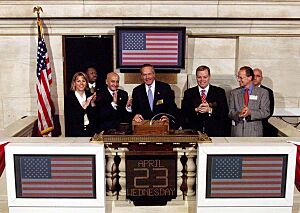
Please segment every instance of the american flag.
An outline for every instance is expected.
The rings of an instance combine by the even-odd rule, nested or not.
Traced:
[[[162,65],[178,65],[178,58],[179,33],[174,33],[168,32],[164,33],[160,33],[134,32],[123,32],[122,35],[122,46],[121,50],[122,52],[121,57],[123,65],[139,65],[143,64]]]
[[[36,88],[38,100],[37,99],[38,117],[38,129],[40,135],[50,135],[52,130],[54,129],[53,119],[52,114],[53,109],[52,108],[53,106],[50,93],[50,85],[52,84],[51,69],[48,55],[46,46],[42,32],[42,23],[39,17],[37,21],[38,25],[38,38],[37,61],[37,81]]]
[[[241,198],[252,197],[283,197],[285,188],[284,169],[285,164],[286,164],[283,156],[213,156],[211,159],[211,168],[209,192],[208,193],[209,197],[220,197],[224,198],[237,197]]]
[[[93,160],[93,156],[20,156],[21,190],[21,197],[28,197],[55,198],[60,197],[69,198],[73,197],[86,198],[91,198],[95,197],[94,186],[94,174],[95,170]]]

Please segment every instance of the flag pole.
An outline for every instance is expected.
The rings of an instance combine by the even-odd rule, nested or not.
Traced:
[[[40,18],[40,12],[44,12],[41,6],[37,6],[33,8],[33,12],[37,14],[38,38],[37,64],[37,77],[38,79],[36,87],[38,99],[37,104],[38,102],[38,127],[39,135],[44,136],[52,136],[51,132],[54,128],[52,112],[53,103],[52,103],[50,91],[50,85],[52,84],[51,69],[48,55],[45,41],[44,40],[42,30],[42,22]]]
[[[38,36],[41,37],[42,37],[42,24],[40,18],[40,12],[44,12],[43,11],[42,7],[39,6],[35,6],[33,10],[33,13],[36,13],[37,17],[38,32]]]
[[[40,18],[40,11],[43,12],[43,11],[42,7],[38,6],[35,6],[33,10],[33,13],[37,13],[37,15],[38,21]]]

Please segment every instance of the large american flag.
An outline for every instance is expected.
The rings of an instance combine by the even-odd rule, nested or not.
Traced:
[[[258,156],[251,155],[247,156],[214,156],[209,159],[211,167],[209,176],[207,192],[208,197],[218,197],[222,198],[239,197],[243,198],[252,197],[283,197],[285,192],[285,175],[286,161],[284,156]]]
[[[21,192],[21,197],[29,197],[52,198],[62,197],[67,198],[75,197],[82,198],[91,198],[95,197],[94,184],[94,178],[95,170],[93,161],[94,157],[92,156],[20,156]]]
[[[52,84],[51,69],[48,55],[46,46],[42,32],[42,23],[39,17],[37,21],[38,27],[38,38],[37,61],[37,81],[36,88],[38,100],[37,99],[38,117],[38,129],[40,135],[50,135],[50,134],[54,127],[52,114],[53,106],[50,93],[50,85]]]
[[[177,65],[179,58],[178,48],[179,42],[179,33],[164,32],[160,33],[150,32],[152,33],[144,32],[123,32],[122,35],[122,46],[121,50],[122,52],[121,57],[122,65],[139,65],[143,64],[162,65]]]

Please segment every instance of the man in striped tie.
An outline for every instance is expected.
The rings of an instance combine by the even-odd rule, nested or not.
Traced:
[[[228,117],[228,109],[226,97],[224,89],[210,84],[210,68],[204,65],[201,65],[196,70],[196,79],[198,85],[189,89],[185,91],[184,96],[182,103],[182,109],[184,113],[186,120],[186,124],[185,128],[189,128],[201,131],[202,132],[208,134],[208,136],[228,136],[229,134],[230,125]]]

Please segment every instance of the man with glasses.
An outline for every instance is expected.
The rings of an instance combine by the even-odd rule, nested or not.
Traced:
[[[244,66],[239,69],[237,79],[239,83],[240,87],[232,90],[230,93],[229,106],[229,117],[232,121],[231,136],[244,137],[251,137],[255,136],[262,137],[263,133],[262,119],[267,118],[270,114],[270,102],[269,98],[268,91],[260,87],[256,87],[253,83],[254,77],[254,73],[251,67]]]

